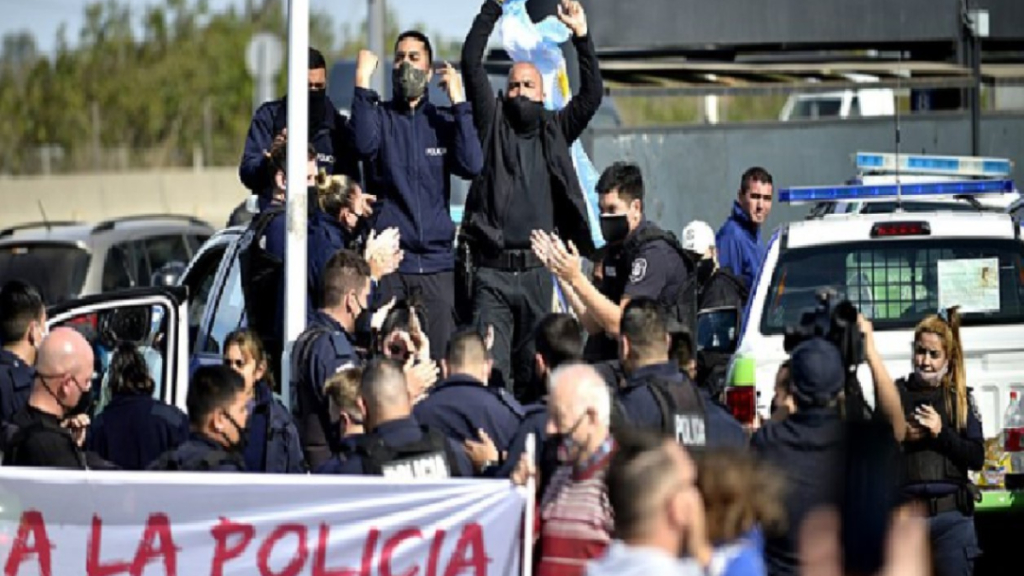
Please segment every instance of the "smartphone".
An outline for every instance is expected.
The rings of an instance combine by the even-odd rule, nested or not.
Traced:
[[[874,574],[879,572],[884,562],[888,530],[892,514],[899,502],[901,454],[890,424],[886,420],[871,419],[846,423],[844,464],[845,470],[840,507],[842,518],[842,540],[845,574]]]

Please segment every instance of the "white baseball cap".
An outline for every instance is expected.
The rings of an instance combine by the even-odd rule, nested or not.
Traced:
[[[702,255],[706,254],[708,249],[715,246],[715,234],[712,228],[705,221],[694,221],[689,223],[684,229],[682,235],[682,247],[686,250]]]

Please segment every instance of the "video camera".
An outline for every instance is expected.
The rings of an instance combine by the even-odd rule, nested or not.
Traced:
[[[799,324],[785,327],[783,348],[787,354],[792,354],[793,350],[802,343],[813,338],[823,338],[835,346],[840,353],[846,377],[844,385],[845,397],[845,414],[848,419],[858,419],[870,416],[870,411],[863,396],[863,392],[856,376],[857,367],[865,361],[864,340],[858,324],[858,311],[855,305],[848,300],[839,301],[838,293],[830,289],[823,289],[816,293],[817,303],[815,307],[802,313]]]

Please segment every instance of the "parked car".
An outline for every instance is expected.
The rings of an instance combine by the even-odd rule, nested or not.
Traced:
[[[214,230],[209,224],[192,217],[171,215],[145,215],[111,219],[95,224],[72,222],[45,222],[25,224],[0,230],[0,283],[13,278],[19,278],[32,283],[40,290],[45,302],[54,304],[80,297],[127,288],[150,286],[153,275],[159,271],[187,264],[202,244],[212,235]]]

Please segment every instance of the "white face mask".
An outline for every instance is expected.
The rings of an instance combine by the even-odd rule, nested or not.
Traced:
[[[919,368],[915,367],[915,373],[921,381],[934,386],[940,384],[948,372],[948,361],[940,370],[932,372],[923,371]]]

